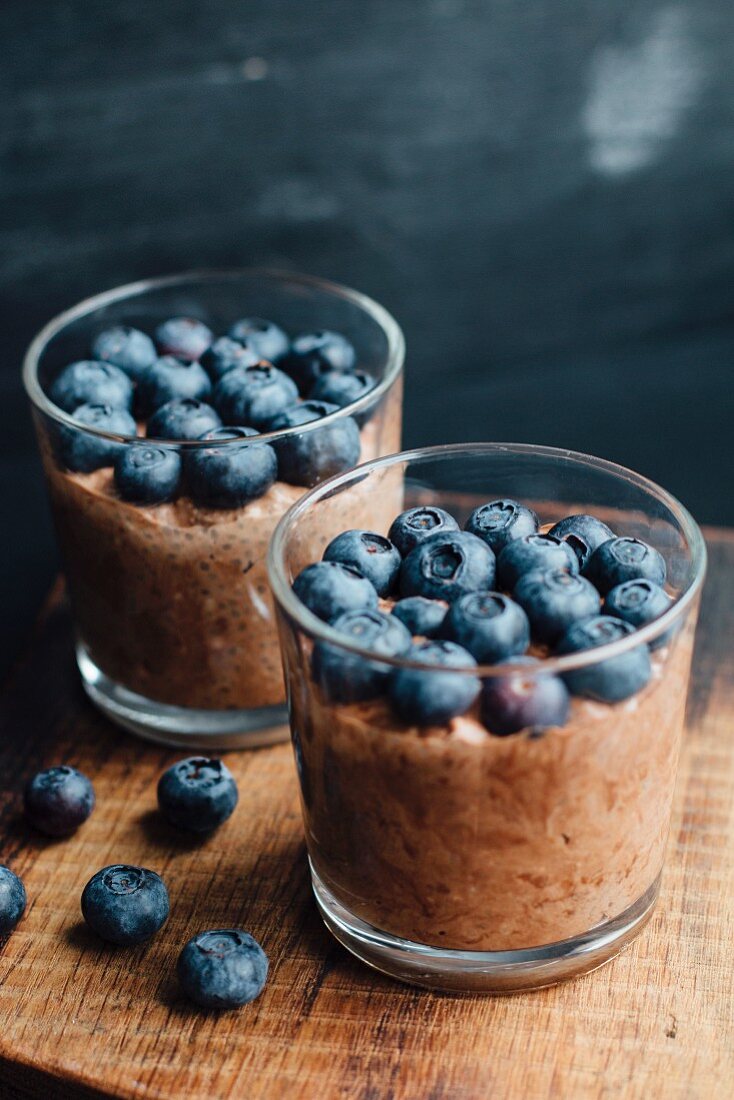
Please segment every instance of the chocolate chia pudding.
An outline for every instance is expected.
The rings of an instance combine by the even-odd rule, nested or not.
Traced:
[[[435,729],[398,724],[386,700],[347,706],[329,705],[314,685],[306,698],[296,695],[293,718],[302,751],[304,814],[311,860],[324,885],[353,913],[375,927],[411,941],[449,949],[495,951],[521,949],[570,938],[622,913],[654,884],[662,869],[678,756],[692,644],[690,630],[653,657],[653,678],[640,694],[613,706],[573,698],[567,726],[534,735],[491,736],[475,710]]]
[[[278,605],[293,738],[315,894],[328,926],[356,955],[396,976],[443,988],[525,988],[570,976],[609,959],[643,924],[655,901],[665,855],[691,661],[698,591],[706,558],[694,524],[684,536],[672,509],[667,529],[648,483],[620,509],[617,467],[564,452],[490,443],[439,448],[377,462],[325,493],[316,490],[292,509],[272,542],[270,568]],[[417,504],[376,530],[333,530],[340,501],[389,474],[402,473]],[[468,498],[446,490],[452,458],[462,487],[482,480],[507,489],[515,478],[531,492],[574,463],[583,469],[560,483],[559,500],[595,499],[604,517],[567,512],[561,502],[536,509],[508,496],[450,510],[451,502]],[[304,562],[303,543],[324,525],[331,538]],[[477,953],[471,974],[451,952]],[[585,474],[591,463],[606,467],[601,476]],[[522,951],[522,959],[488,957]]]
[[[126,727],[155,739],[184,744],[191,735],[229,747],[268,743],[283,736],[285,693],[274,611],[266,570],[267,545],[280,518],[312,485],[400,447],[403,343],[399,328],[382,307],[355,292],[305,276],[243,271],[174,277],[112,291],[80,305],[47,326],[29,350],[24,368],[77,632],[77,659],[85,688],[95,703]],[[343,510],[343,522],[385,524],[401,496],[364,498],[358,492]]]

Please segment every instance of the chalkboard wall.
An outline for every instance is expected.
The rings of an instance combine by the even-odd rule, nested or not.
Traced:
[[[114,0],[2,0],[0,219],[2,466],[5,512],[3,590],[8,628],[4,655],[14,651],[55,568],[53,544],[18,377],[22,349],[41,322],[81,297],[133,278],[194,267],[265,263],[305,270],[349,283],[381,299],[402,322],[408,342],[407,443],[479,439],[542,441],[592,451],[637,468],[673,489],[705,522],[734,523],[734,385],[734,8],[724,0],[671,3],[654,0]]]

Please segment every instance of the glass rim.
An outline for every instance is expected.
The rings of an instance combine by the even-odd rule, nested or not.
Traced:
[[[356,416],[376,405],[389,390],[402,371],[405,355],[405,341],[401,327],[389,311],[374,299],[349,287],[314,276],[282,269],[256,266],[230,269],[201,269],[135,281],[115,287],[84,299],[50,319],[30,342],[23,359],[22,378],[26,393],[34,407],[54,421],[69,428],[116,443],[133,443],[137,441],[150,445],[186,449],[198,449],[213,445],[209,440],[162,440],[112,433],[85,425],[54,404],[43,390],[38,377],[38,366],[43,352],[52,339],[70,324],[107,306],[154,291],[189,283],[208,283],[252,277],[293,284],[322,292],[351,303],[370,316],[382,330],[387,340],[384,374],[375,387],[356,401],[319,419],[288,428],[259,433],[256,440],[270,443],[293,436],[305,434],[346,418]],[[218,440],[216,446],[242,445],[242,438]]]
[[[326,642],[371,662],[396,668],[469,675],[486,679],[520,674],[529,677],[561,673],[595,665],[655,640],[678,622],[690,607],[701,588],[706,571],[707,550],[701,529],[687,509],[677,498],[648,478],[612,461],[563,448],[512,442],[457,443],[418,448],[375,459],[324,481],[296,501],[280,519],[270,542],[267,561],[270,587],[279,606],[307,635],[320,642]],[[314,614],[297,598],[287,577],[285,555],[290,533],[301,517],[313,504],[332,495],[351,481],[356,483],[377,470],[426,458],[439,459],[453,456],[486,455],[501,453],[545,457],[601,470],[631,483],[666,505],[680,525],[691,554],[692,579],[661,616],[624,637],[587,650],[541,659],[536,667],[511,659],[501,664],[466,666],[462,668],[436,666],[408,659],[378,655],[352,642]]]

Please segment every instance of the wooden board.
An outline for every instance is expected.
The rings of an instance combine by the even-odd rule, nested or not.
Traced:
[[[50,601],[31,652],[5,693],[0,716],[2,858],[24,877],[30,900],[27,916],[0,952],[0,1097],[5,1098],[104,1096],[162,1098],[425,1100],[588,1098],[592,1100],[728,1100],[734,1091],[734,659],[734,534],[710,533],[711,566],[702,613],[690,713],[661,903],[649,927],[629,950],[601,971],[560,987],[514,998],[440,996],[399,986],[350,959],[321,926],[309,893],[293,763],[288,745],[228,757],[242,791],[238,812],[216,835],[201,843],[188,841],[161,823],[155,811],[155,778],[174,757],[116,731],[85,703],[73,669],[69,618],[58,593]],[[271,979],[261,999],[239,1013],[202,1015],[180,998],[173,975],[178,948],[196,929],[242,923],[260,939],[271,957]],[[80,922],[78,896],[93,871],[115,861],[140,862],[164,874],[172,899],[171,919],[151,945],[130,951],[103,946]],[[74,762],[95,780],[99,806],[90,821],[68,842],[45,841],[28,830],[18,812],[24,778],[41,766],[60,761]]]

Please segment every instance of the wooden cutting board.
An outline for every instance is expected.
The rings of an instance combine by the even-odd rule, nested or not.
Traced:
[[[570,1100],[730,1100],[734,1086],[734,533],[709,532],[710,572],[704,599],[685,744],[661,901],[652,922],[630,949],[602,970],[567,985],[511,998],[438,996],[392,983],[357,963],[331,939],[314,911],[307,876],[294,769],[288,745],[228,756],[241,788],[237,814],[215,835],[197,844],[163,825],[155,811],[156,777],[177,755],[144,744],[108,725],[84,699],[73,666],[70,621],[59,590],[53,594],[38,626],[34,644],[8,686],[0,707],[1,858],[23,876],[31,903],[22,924],[0,947],[0,1098],[116,1096],[174,1098],[417,1100]],[[180,998],[174,978],[175,959],[184,941],[198,929],[234,924],[251,929],[271,957],[271,977],[264,993],[251,1007],[226,1015],[202,1014]],[[131,950],[103,946],[81,923],[78,897],[93,871],[118,860],[144,864],[163,874],[172,896],[171,919],[151,945]],[[73,762],[94,779],[98,802],[93,818],[70,841],[52,842],[32,833],[21,819],[19,793],[27,776],[43,765]]]

